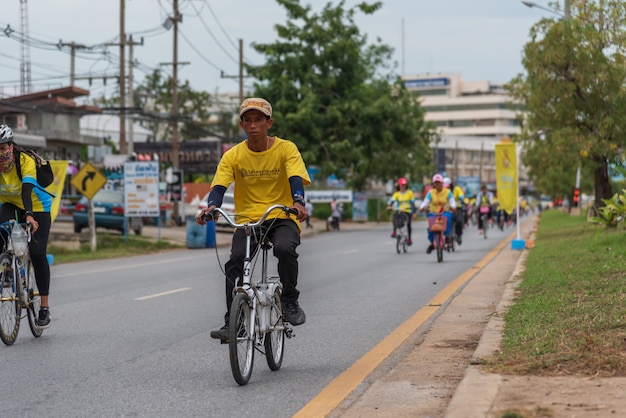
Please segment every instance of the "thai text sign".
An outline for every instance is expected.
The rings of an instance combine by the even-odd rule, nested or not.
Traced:
[[[124,183],[125,205],[125,216],[130,217],[155,217],[159,216],[159,162],[126,162],[124,165]]]

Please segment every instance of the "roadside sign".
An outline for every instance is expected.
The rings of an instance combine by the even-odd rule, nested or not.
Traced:
[[[157,217],[160,215],[159,210],[159,167],[158,162],[125,162],[124,167],[125,216],[129,217]]]
[[[91,163],[86,163],[72,179],[71,183],[77,190],[80,193],[91,200],[96,193],[107,183],[107,178],[97,169]]]

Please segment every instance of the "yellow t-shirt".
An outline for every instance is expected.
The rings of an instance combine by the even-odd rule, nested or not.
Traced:
[[[310,179],[301,155],[296,145],[290,141],[274,137],[274,143],[268,150],[260,152],[251,151],[245,141],[234,146],[223,155],[218,165],[212,185],[223,186],[227,188],[234,182],[234,199],[237,222],[249,222],[258,220],[269,206],[276,204],[293,206],[293,198],[289,182],[289,178],[293,176],[301,177],[305,186],[310,184]],[[299,224],[294,215],[288,215],[283,212],[275,211],[269,218],[286,218],[290,217]]]
[[[457,186],[454,186],[453,191],[452,189],[453,196],[457,204],[457,207],[460,207],[462,201],[461,197],[464,197],[464,193],[461,187]]]
[[[398,208],[403,212],[411,214],[413,209],[414,193],[410,190],[406,190],[404,193],[399,191],[394,192],[391,198],[391,203],[397,203]]]
[[[35,186],[31,194],[33,212],[50,212],[52,203],[52,197],[39,186],[36,180],[36,168],[35,161],[23,151],[20,155],[20,162],[22,174],[22,181],[17,174],[17,167],[15,163],[9,172],[0,173],[0,203],[8,203],[13,204],[21,209],[25,209],[22,199],[22,184],[32,184]]]

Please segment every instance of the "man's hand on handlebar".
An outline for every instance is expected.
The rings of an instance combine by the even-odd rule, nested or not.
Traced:
[[[201,225],[205,225],[207,222],[207,220],[211,220],[217,221],[219,214],[217,211],[212,214],[211,213],[212,210],[216,208],[216,207],[217,206],[213,205],[201,210],[200,214],[196,217],[196,224]]]
[[[308,213],[305,207],[298,203],[295,203],[291,208],[291,209],[295,209],[297,211],[297,215],[296,216],[299,221],[305,221],[308,217]]]

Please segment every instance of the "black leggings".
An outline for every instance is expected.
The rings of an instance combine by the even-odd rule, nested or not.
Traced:
[[[48,296],[50,283],[50,269],[47,257],[47,247],[51,223],[51,217],[49,212],[35,212],[33,215],[34,219],[38,222],[39,226],[37,230],[33,235],[29,244],[29,251],[39,292],[41,296]],[[0,207],[0,222],[5,222],[11,219],[15,219],[17,214],[18,222],[25,222],[25,211],[12,204],[4,203]]]

